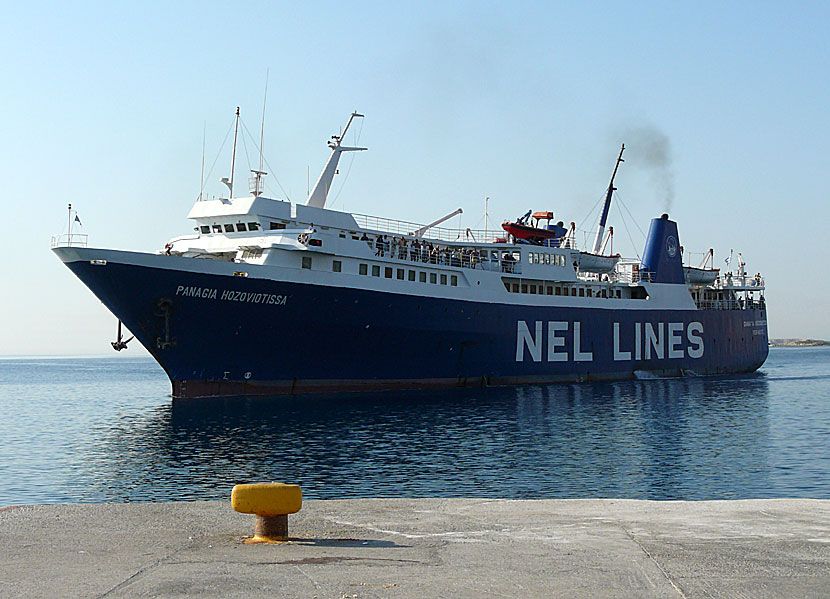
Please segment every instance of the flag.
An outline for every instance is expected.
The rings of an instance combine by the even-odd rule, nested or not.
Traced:
[[[725,258],[725,262],[727,266],[730,264],[731,258],[731,254],[729,257]]]
[[[81,226],[83,226],[81,221],[77,213],[76,213],[74,221],[78,223]]]

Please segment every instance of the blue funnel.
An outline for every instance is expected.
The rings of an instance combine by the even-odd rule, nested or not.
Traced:
[[[640,270],[643,279],[657,283],[686,284],[682,266],[682,259],[676,222],[668,219],[668,214],[664,214],[659,218],[652,219],[646,243]]]

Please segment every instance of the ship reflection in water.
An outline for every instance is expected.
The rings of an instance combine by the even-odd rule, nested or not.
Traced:
[[[90,497],[79,500],[140,501],[227,498],[236,483],[271,480],[301,484],[307,498],[464,496],[471,497],[538,498],[610,497],[652,499],[714,499],[789,495],[771,485],[769,384],[763,374],[736,377],[696,378],[425,392],[319,395],[286,399],[270,398],[193,400],[155,407],[117,423],[82,456]]]

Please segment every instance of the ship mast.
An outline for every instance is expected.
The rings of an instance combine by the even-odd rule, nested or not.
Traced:
[[[334,175],[337,173],[337,166],[342,152],[366,150],[368,148],[358,147],[345,147],[340,144],[345,137],[346,133],[354,118],[363,118],[363,115],[353,112],[350,117],[342,133],[338,136],[332,136],[328,144],[332,151],[331,155],[308,198],[306,205],[319,208],[324,208],[326,203],[328,193],[331,187]]]
[[[607,192],[598,228],[593,246],[592,253],[599,253],[603,235],[610,207],[612,195],[616,189],[613,184],[620,163],[625,161],[621,158],[625,148],[624,144],[622,144],[621,150],[615,166]]]
[[[232,154],[232,161],[230,178],[224,176],[221,180],[229,189],[229,199],[233,198],[234,171],[235,169],[235,156],[236,152],[238,128],[240,113],[240,108],[236,107],[235,119],[234,140]]]

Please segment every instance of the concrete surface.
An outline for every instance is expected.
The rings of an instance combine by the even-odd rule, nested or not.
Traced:
[[[301,512],[290,517],[291,543],[275,545],[247,545],[241,539],[253,533],[254,517],[233,512],[228,502],[35,506],[12,507],[0,511],[0,597],[167,597],[450,598],[483,597],[698,598],[830,597],[830,500],[763,500],[696,502],[658,502],[623,500],[564,500],[378,499],[306,502]]]

